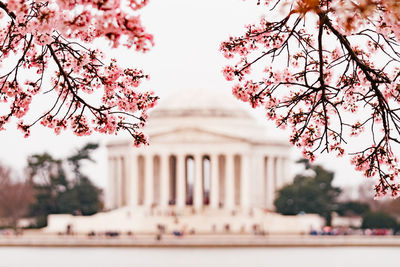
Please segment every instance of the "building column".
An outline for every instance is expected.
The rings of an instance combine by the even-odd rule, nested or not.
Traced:
[[[136,207],[138,204],[138,157],[135,155],[129,155],[128,158],[127,168],[128,170],[128,176],[129,191],[128,189],[129,195],[129,205],[132,207]]]
[[[123,167],[124,167],[123,171],[125,187],[123,188],[125,196],[125,206],[130,206],[131,201],[130,199],[132,195],[131,192],[131,181],[130,172],[131,174],[130,158],[129,154],[125,154],[123,157]]]
[[[232,154],[228,154],[224,157],[226,158],[226,163],[225,192],[225,207],[229,210],[233,210],[234,208],[234,155]]]
[[[275,181],[274,173],[275,175],[274,166],[274,158],[270,155],[267,156],[266,175],[266,204],[266,208],[274,211],[274,207],[273,203],[275,198],[275,192],[276,188]]]
[[[241,157],[241,161],[240,171],[241,169],[240,177],[241,201],[240,201],[242,209],[246,212],[249,208],[250,201],[249,196],[249,186],[250,178],[252,178],[248,176],[249,170],[249,159],[247,155],[242,153]]]
[[[276,180],[277,182],[276,187],[276,191],[280,189],[284,184],[285,183],[284,178],[285,178],[283,174],[284,172],[283,170],[282,157],[278,156],[276,159],[276,167],[275,165],[276,171]]]
[[[249,161],[250,167],[249,174],[252,180],[251,185],[251,189],[250,202],[252,207],[264,208],[265,187],[264,174],[264,159],[263,155],[255,152],[252,152],[249,156]]]
[[[176,169],[177,191],[176,204],[177,208],[182,209],[185,207],[186,203],[186,195],[185,174],[185,155],[183,154],[178,154],[176,157]]]
[[[203,205],[203,183],[202,162],[202,156],[197,154],[198,155],[194,155],[194,169],[195,167],[194,176],[194,199],[193,204],[196,211],[200,211]]]
[[[128,175],[127,160],[128,158],[126,154],[121,157],[121,187],[122,197],[121,199],[122,207],[130,205],[129,204],[129,186]]]
[[[115,193],[116,191],[116,197],[115,199],[117,208],[121,208],[122,204],[122,175],[123,177],[122,170],[122,161],[120,156],[117,156],[115,160],[116,178],[116,184],[115,182],[116,188]]]
[[[210,175],[210,204],[211,208],[216,209],[219,207],[219,168],[218,155],[213,153],[210,157],[210,166],[211,170]]]
[[[153,203],[154,179],[154,172],[153,155],[149,154],[145,155],[145,171],[144,169],[145,177],[145,188],[144,205],[148,207],[151,207]]]
[[[283,160],[283,169],[284,185],[286,185],[292,183],[292,179],[290,171],[291,171],[289,164],[289,162],[288,158],[284,157],[286,158],[281,159]]]
[[[107,204],[107,209],[114,209],[115,207],[115,177],[114,172],[115,174],[115,169],[114,158],[110,157],[108,159],[108,175],[106,191],[107,193],[107,198],[106,206]]]
[[[164,154],[160,155],[160,195],[160,203],[161,209],[165,211],[167,209],[168,205],[170,187],[169,174],[169,169],[168,167],[169,163],[168,159],[168,155],[162,155]]]

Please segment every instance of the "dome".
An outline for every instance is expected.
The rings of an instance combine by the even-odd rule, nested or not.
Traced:
[[[150,114],[147,126],[145,132],[149,133],[150,137],[154,134],[170,131],[176,129],[191,129],[195,128],[216,133],[248,139],[255,141],[265,141],[266,130],[251,114],[249,106],[242,102],[236,99],[227,91],[219,89],[212,90],[210,89],[186,89],[177,91],[162,99],[158,105],[156,105]]]
[[[230,94],[220,89],[210,90],[212,89],[186,89],[175,92],[163,99],[161,99],[159,105],[156,106],[150,115],[152,119],[158,119],[170,117],[210,117],[217,118],[215,117],[233,118],[252,119],[252,117],[246,109],[241,105],[240,101],[236,99]]]

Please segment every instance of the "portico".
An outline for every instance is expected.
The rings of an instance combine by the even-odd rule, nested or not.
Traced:
[[[128,205],[135,206],[157,207],[163,211],[169,211],[171,206],[181,209],[187,206],[192,206],[195,211],[200,211],[203,207],[208,206],[214,209],[247,210],[251,204],[264,208],[272,209],[275,191],[283,184],[278,177],[284,170],[282,169],[288,159],[285,155],[271,154],[253,155],[239,151],[229,153],[216,151],[186,152],[177,150],[176,152],[164,153],[158,153],[154,151],[146,151],[142,153],[130,153],[118,155],[109,155],[109,166],[113,167],[113,171],[109,177],[111,186],[109,192],[109,207],[114,209]],[[261,196],[253,196],[250,191],[251,180],[256,174],[257,170],[247,167],[258,160],[262,166],[261,179],[257,179],[262,183],[258,189]]]
[[[107,194],[107,208],[112,209],[128,206],[135,207],[144,207],[162,212],[177,211],[190,207],[196,214],[206,208],[234,211],[247,211],[254,207],[272,210],[275,191],[291,180],[288,172],[289,156],[289,146],[283,142],[267,139],[265,133],[266,129],[237,104],[234,99],[221,96],[216,92],[208,90],[189,90],[182,94],[173,95],[160,104],[150,116],[150,123],[144,132],[149,133],[151,145],[147,147],[132,148],[129,141],[114,142],[108,145],[109,184]]]

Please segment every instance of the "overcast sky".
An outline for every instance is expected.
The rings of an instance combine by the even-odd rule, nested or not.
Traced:
[[[256,0],[205,0],[199,1],[177,0],[150,0],[150,4],[141,11],[143,23],[149,32],[155,35],[155,47],[149,52],[145,54],[140,54],[124,49],[112,50],[107,47],[105,42],[97,44],[106,49],[108,55],[115,58],[126,67],[140,67],[151,76],[151,80],[144,84],[144,88],[152,89],[162,98],[174,91],[189,88],[215,88],[219,90],[230,90],[230,84],[223,79],[221,71],[226,62],[218,50],[220,43],[231,35],[237,35],[243,32],[243,26],[257,21],[262,13],[262,8],[256,6]],[[127,138],[126,134],[120,137],[94,135],[90,137],[76,137],[70,133],[64,133],[57,137],[51,131],[40,126],[33,129],[31,137],[26,140],[14,125],[9,125],[6,131],[0,131],[1,162],[21,171],[26,164],[27,156],[34,153],[41,153],[46,151],[58,157],[62,157],[72,153],[74,149],[89,141],[99,142],[103,146],[94,154],[98,164],[87,165],[86,169],[95,183],[105,187],[107,170],[105,144],[110,140],[118,138]],[[345,159],[337,159],[333,156],[321,156],[318,162],[336,172],[335,184],[343,185],[354,185],[364,180]],[[252,111],[264,123],[262,112]],[[298,158],[300,153],[293,148],[292,158]],[[278,131],[271,128],[271,132]],[[272,127],[272,123],[267,126]]]

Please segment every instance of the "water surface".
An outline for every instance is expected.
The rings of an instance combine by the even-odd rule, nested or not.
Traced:
[[[394,247],[344,247],[322,248],[187,248],[65,248],[39,248],[1,247],[0,252],[0,267],[86,267],[90,266],[103,267],[262,267],[359,267],[400,267],[400,262],[398,258],[400,248]]]

